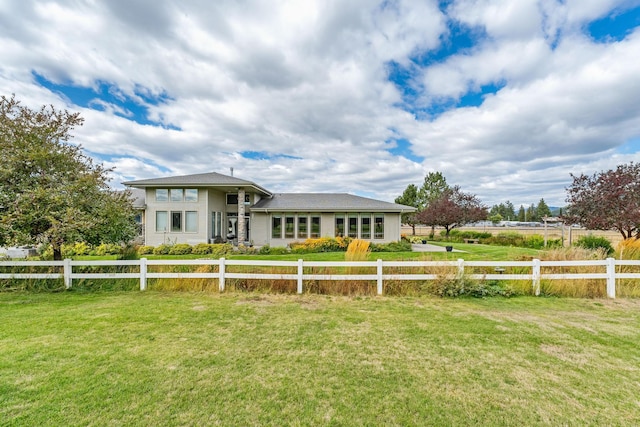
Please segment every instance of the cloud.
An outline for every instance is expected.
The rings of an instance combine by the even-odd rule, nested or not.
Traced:
[[[638,107],[640,34],[631,23],[619,40],[596,41],[589,32],[589,23],[632,10],[638,1],[555,0],[523,1],[461,0],[449,2],[396,0],[254,1],[113,1],[101,3],[79,0],[58,2],[6,0],[0,6],[0,93],[13,94],[32,107],[44,104],[80,111],[86,121],[73,140],[114,170],[114,182],[168,175],[235,169],[235,175],[257,182],[274,191],[347,191],[392,200],[410,183],[420,184],[428,171],[442,171],[448,181],[480,196],[488,205],[509,199],[516,204],[536,203],[542,196],[551,205],[562,204],[571,173],[608,168],[637,157],[634,143],[640,136]],[[81,102],[71,91],[80,88],[93,95],[93,102]]]

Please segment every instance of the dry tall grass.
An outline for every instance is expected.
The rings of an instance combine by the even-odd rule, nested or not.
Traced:
[[[370,246],[370,242],[368,241],[357,239],[353,239],[349,244],[345,256],[346,261],[366,261],[368,258]]]

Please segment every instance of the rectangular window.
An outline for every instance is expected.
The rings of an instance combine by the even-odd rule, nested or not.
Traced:
[[[157,202],[164,202],[168,201],[169,195],[168,189],[156,189],[155,192],[156,190],[155,198]]]
[[[188,202],[197,202],[198,200],[198,189],[185,189],[185,201]]]
[[[384,215],[375,215],[374,220],[374,238],[377,239],[384,239]]]
[[[335,215],[335,237],[344,237],[345,229],[345,220],[344,215],[337,215],[339,214]]]
[[[296,236],[294,235],[295,229],[295,217],[291,216],[286,216],[285,219],[285,238],[293,238]]]
[[[181,189],[170,189],[170,201],[173,202],[182,202],[183,200],[183,190]]]
[[[358,215],[356,214],[349,214],[348,217],[348,236],[352,238],[357,238],[358,236]]]
[[[194,233],[198,231],[198,213],[195,211],[186,211],[185,214],[185,232],[189,232]]]
[[[299,216],[298,219],[298,230],[297,237],[301,239],[305,239],[308,238],[308,218],[305,216]]]
[[[171,231],[174,232],[181,232],[182,230],[182,212],[178,211],[172,211],[171,214]]]
[[[279,215],[272,215],[272,238],[276,238],[278,239],[282,238],[282,217]]]
[[[237,205],[238,203],[238,194],[227,194],[226,199],[227,199],[226,201],[227,205]]]
[[[222,237],[223,233],[222,226],[222,212],[212,212],[212,236],[213,238]]]
[[[164,232],[168,231],[168,216],[167,211],[156,211],[156,232]]]
[[[245,205],[249,205],[251,204],[250,199],[250,194],[245,193],[245,199],[244,203]]]
[[[320,217],[318,216],[312,216],[311,219],[311,232],[310,237],[313,238],[319,238],[321,233],[321,226]]]
[[[364,239],[371,239],[371,215],[369,214],[361,214],[361,224],[360,228],[361,238]]]

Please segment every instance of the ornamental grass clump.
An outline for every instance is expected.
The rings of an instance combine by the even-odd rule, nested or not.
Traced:
[[[365,240],[355,239],[349,243],[345,256],[345,261],[363,261],[367,260],[369,253],[370,242]]]

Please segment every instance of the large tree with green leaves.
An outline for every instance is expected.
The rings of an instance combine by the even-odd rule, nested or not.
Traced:
[[[640,164],[632,163],[619,165],[616,169],[600,172],[591,176],[585,175],[571,175],[573,182],[567,189],[567,201],[569,205],[567,210],[563,216],[567,222],[578,223],[590,229],[603,230],[617,230],[625,239],[633,237],[640,238]]]
[[[417,186],[413,184],[411,184],[404,190],[403,194],[395,199],[395,203],[414,207],[419,210],[422,208]],[[402,223],[412,226],[412,234],[415,235],[415,227],[417,223],[416,216],[416,212],[402,214]]]
[[[421,210],[425,209],[433,202],[441,198],[444,193],[450,189],[443,174],[440,172],[428,172],[419,191],[419,196],[421,203]],[[435,234],[435,224],[426,224],[431,226],[431,237]]]
[[[0,246],[17,245],[51,244],[55,259],[61,259],[61,244],[77,241],[92,243],[126,243],[136,235],[135,215],[128,192],[111,190],[108,184],[108,175],[110,171],[84,154],[80,146],[68,143],[74,127],[82,125],[83,120],[78,113],[57,110],[52,106],[44,106],[36,111],[22,105],[14,97],[8,98],[3,95],[0,99],[0,150],[2,157],[0,168]]]

